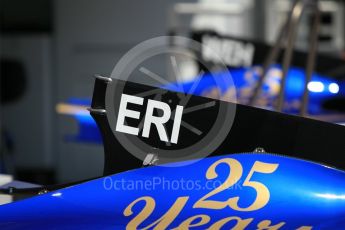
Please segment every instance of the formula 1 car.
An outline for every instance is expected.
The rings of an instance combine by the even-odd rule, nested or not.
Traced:
[[[39,188],[22,190],[14,188],[0,190],[7,193],[28,192],[37,193],[33,197],[23,200],[0,206],[0,229],[191,229],[342,229],[345,223],[345,178],[344,143],[345,127],[338,125],[274,112],[223,101],[187,94],[176,91],[148,86],[97,76],[90,112],[101,131],[105,151],[104,177],[83,182],[58,186],[44,186]]]

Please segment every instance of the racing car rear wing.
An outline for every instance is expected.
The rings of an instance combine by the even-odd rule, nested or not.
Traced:
[[[258,147],[264,148],[267,152],[281,154],[291,157],[296,157],[340,168],[345,170],[345,127],[338,125],[306,118],[279,113],[242,105],[191,95],[187,95],[192,105],[215,105],[206,107],[194,114],[185,114],[188,108],[184,108],[178,134],[178,141],[172,142],[173,132],[176,122],[167,123],[165,132],[170,139],[165,141],[157,127],[151,124],[151,131],[145,135],[145,131],[141,132],[143,120],[147,117],[149,102],[167,104],[171,109],[171,116],[176,118],[178,104],[173,98],[186,96],[176,92],[150,86],[97,76],[95,82],[93,97],[90,112],[100,129],[104,144],[104,176],[136,168],[142,167],[144,159],[129,153],[133,149],[148,155],[163,152],[157,156],[167,159],[168,155],[181,154],[191,155],[187,159],[193,159],[201,156],[187,151],[194,148],[195,152],[206,150],[208,146],[217,143],[213,150],[206,153],[213,156],[232,153],[248,152]],[[197,145],[199,141],[212,131],[208,124],[214,122],[218,118],[222,124],[229,124],[225,137],[221,141],[214,139],[203,145]],[[227,111],[226,117],[233,117],[232,123],[228,123],[224,117],[220,119],[218,115]],[[169,96],[157,98],[150,96],[148,92]],[[121,106],[125,95],[127,99],[125,107]],[[151,117],[163,117],[157,111]],[[194,131],[188,128],[187,124],[196,127]],[[195,135],[198,129],[203,134]],[[119,123],[124,127],[127,129],[118,128]],[[125,114],[118,113],[125,108]],[[134,103],[137,99],[143,103]],[[138,142],[147,142],[142,145]],[[133,99],[131,104],[129,98]],[[181,124],[186,124],[182,128]]]

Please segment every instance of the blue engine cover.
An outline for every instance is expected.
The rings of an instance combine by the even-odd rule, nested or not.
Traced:
[[[345,172],[311,162],[276,155],[266,154],[248,153],[250,154],[236,154],[206,158],[201,160],[170,164],[166,167],[156,166],[134,170],[110,176],[13,203],[0,206],[0,229],[125,229],[173,229],[232,229],[270,229],[269,226],[276,226],[271,229],[344,229],[345,223]]]

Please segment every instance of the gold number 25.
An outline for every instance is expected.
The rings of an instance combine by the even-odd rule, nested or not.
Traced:
[[[255,199],[253,203],[249,206],[245,208],[238,207],[239,196],[230,198],[226,201],[222,201],[210,200],[209,198],[229,188],[237,183],[242,176],[243,172],[243,168],[240,162],[235,159],[231,158],[224,158],[217,161],[211,165],[208,169],[206,173],[206,178],[210,180],[219,177],[215,169],[221,164],[227,164],[229,167],[229,174],[226,180],[218,187],[204,196],[194,204],[193,208],[221,209],[222,209],[228,206],[233,209],[239,211],[254,211],[263,208],[269,201],[270,197],[270,193],[267,187],[263,184],[259,182],[251,180],[254,173],[262,173],[269,174],[274,172],[278,168],[279,164],[273,164],[256,161],[252,167],[246,178],[243,183],[243,187],[249,187],[254,188],[257,194]]]

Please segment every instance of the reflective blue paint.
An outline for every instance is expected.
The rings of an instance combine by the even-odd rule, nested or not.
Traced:
[[[103,144],[101,134],[97,125],[93,118],[88,114],[76,114],[72,116],[76,119],[78,123],[78,127],[79,129],[77,134],[75,135],[68,135],[64,138],[68,141],[78,142],[82,142],[98,144]]]
[[[81,113],[76,113],[71,116],[77,121],[78,126],[78,130],[77,134],[70,135],[66,135],[65,138],[66,141],[79,142],[85,143],[102,144],[102,139],[101,134],[97,125],[95,121],[91,116],[91,115],[86,113],[83,111],[79,112]],[[67,100],[67,104],[73,105],[90,107],[91,105],[91,100],[88,98],[71,98]]]
[[[0,206],[0,229],[123,229],[128,223],[144,206],[144,202],[138,204],[134,207],[133,216],[125,217],[122,212],[133,201],[142,196],[151,196],[156,200],[156,207],[151,216],[139,227],[143,228],[158,219],[168,210],[178,197],[188,196],[189,200],[178,217],[169,227],[170,229],[189,217],[199,214],[210,215],[211,221],[203,226],[195,229],[205,229],[217,220],[231,216],[237,216],[243,218],[253,218],[247,229],[256,229],[257,224],[263,220],[271,220],[272,224],[285,223],[282,229],[295,229],[302,226],[313,226],[313,229],[344,229],[345,223],[345,172],[310,162],[275,155],[261,154],[254,154],[237,154],[206,158],[187,165],[183,163],[176,163],[169,165],[177,167],[161,167],[157,166],[129,171],[85,183],[64,189],[6,205]],[[235,211],[227,207],[221,210],[201,209],[191,207],[195,202],[211,190],[210,185],[192,189],[182,189],[181,185],[175,189],[168,189],[167,184],[160,183],[154,187],[140,187],[133,189],[121,185],[121,181],[125,180],[128,187],[131,181],[151,181],[158,180],[171,182],[180,180],[197,182],[202,185],[206,184],[205,174],[210,165],[222,158],[232,158],[238,160],[243,166],[242,184],[255,161],[275,164],[279,164],[277,170],[270,174],[255,173],[251,179],[265,185],[270,190],[270,201],[264,208],[256,211],[244,212]],[[254,201],[256,193],[253,188],[241,186],[231,188],[210,198],[214,200],[223,201],[235,196],[239,196],[239,207],[246,207]],[[216,180],[223,181],[229,174],[229,166],[221,165],[216,169],[219,176]],[[225,229],[229,229],[232,225],[226,225]]]

